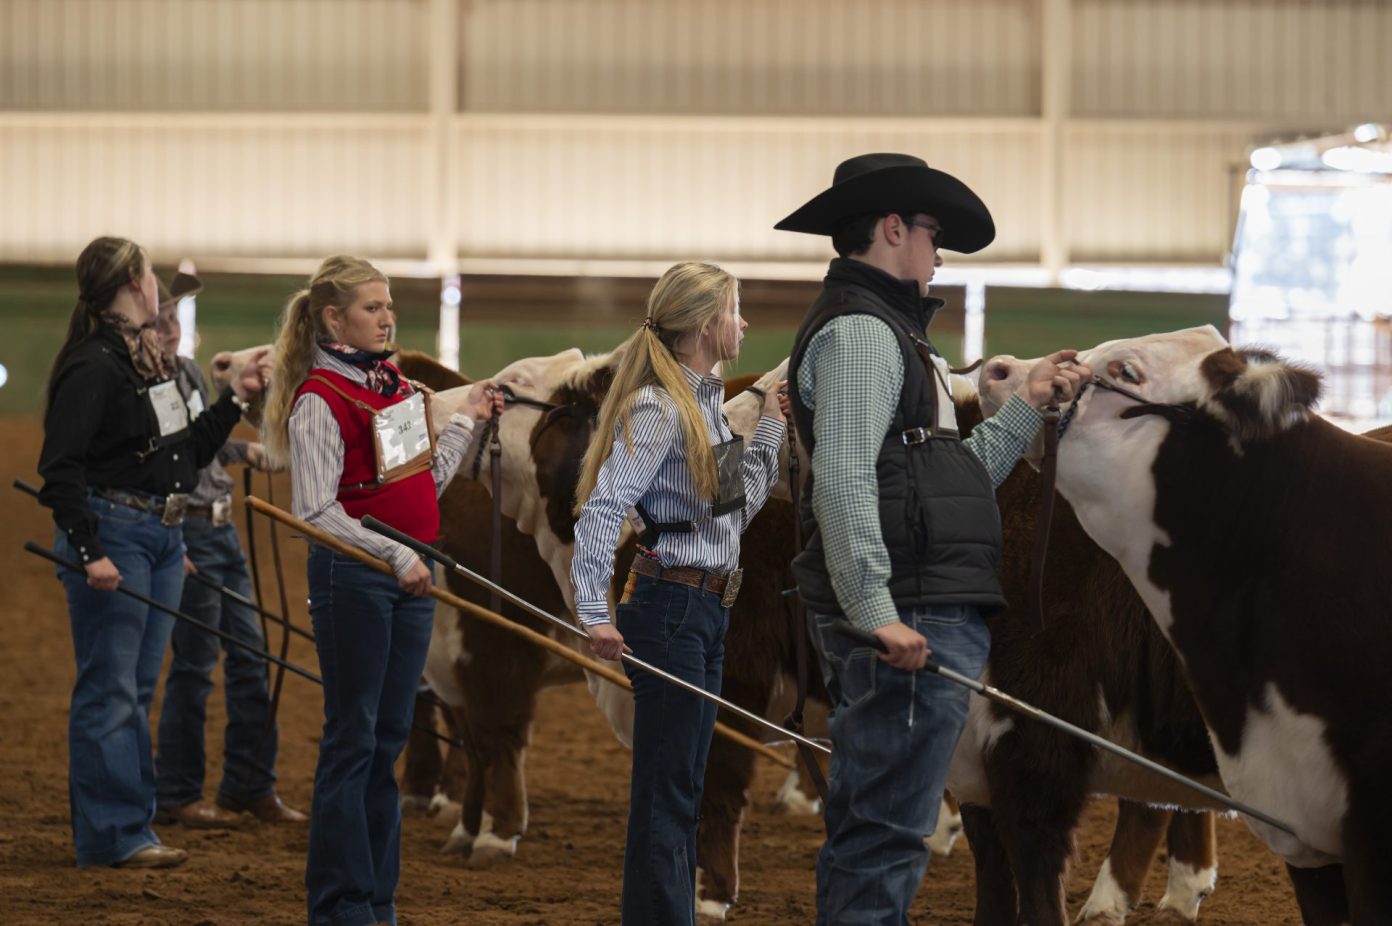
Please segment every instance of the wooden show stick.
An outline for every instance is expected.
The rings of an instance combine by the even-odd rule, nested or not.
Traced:
[[[431,594],[437,600],[481,620],[507,630],[631,692],[632,685],[624,674],[594,659],[587,657],[561,642],[462,598],[440,587],[432,587]],[[311,540],[339,553],[348,556],[381,573],[394,576],[394,571],[387,563],[333,536],[250,494],[244,501],[248,507],[301,533]],[[753,751],[780,766],[791,770],[796,767],[794,762],[765,744],[718,721],[715,726],[716,733]]]

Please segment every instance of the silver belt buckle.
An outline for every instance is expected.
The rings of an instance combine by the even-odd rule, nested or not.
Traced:
[[[224,526],[230,522],[232,501],[230,494],[225,494],[213,500],[211,507],[211,522],[214,527]]]
[[[163,512],[161,518],[161,524],[167,527],[178,526],[184,521],[189,502],[189,495],[184,492],[167,496],[164,502]]]
[[[901,433],[901,439],[903,444],[907,446],[916,446],[927,442],[931,435],[931,430],[927,428],[919,427],[906,430]]]
[[[727,576],[727,580],[721,600],[721,606],[724,608],[731,608],[736,599],[741,586],[743,573],[743,569],[736,569]]]

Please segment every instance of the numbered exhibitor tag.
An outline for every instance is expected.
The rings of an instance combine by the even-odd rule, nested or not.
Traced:
[[[946,359],[934,354],[932,358],[935,386],[937,393],[935,431],[939,433],[948,432],[954,434],[960,433],[950,388],[950,369]]]
[[[148,396],[155,413],[160,437],[165,438],[187,429],[189,425],[189,410],[180,393],[175,382],[171,380],[148,388]]]
[[[431,463],[433,445],[424,393],[417,392],[405,400],[377,412],[373,419],[378,465],[378,479],[383,482],[405,475],[407,469],[414,471],[427,468]]]

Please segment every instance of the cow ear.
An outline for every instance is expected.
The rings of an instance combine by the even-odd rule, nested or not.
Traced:
[[[1320,396],[1322,382],[1319,372],[1287,361],[1271,351],[1255,348],[1224,348],[1205,357],[1200,368],[1208,391],[1199,404],[1241,440],[1258,440],[1272,437],[1306,419]]]

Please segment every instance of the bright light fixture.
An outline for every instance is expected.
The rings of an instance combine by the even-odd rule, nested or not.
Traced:
[[[1276,147],[1263,147],[1254,150],[1250,157],[1251,166],[1256,170],[1265,171],[1271,171],[1280,168],[1283,160],[1281,153]]]

